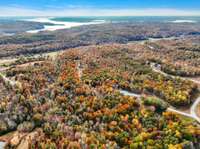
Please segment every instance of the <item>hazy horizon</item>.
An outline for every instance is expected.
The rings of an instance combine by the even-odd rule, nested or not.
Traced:
[[[116,0],[104,1],[106,0],[98,0],[94,1],[88,0],[81,0],[77,1],[67,0],[69,1],[63,0],[30,0],[28,1],[24,0],[18,1],[20,0],[9,0],[5,1],[0,1],[0,16],[200,16],[200,1],[192,0],[188,1],[184,0],[175,0],[177,1],[169,0],[165,0],[161,1],[157,0],[145,0],[141,1],[131,0],[124,1]]]

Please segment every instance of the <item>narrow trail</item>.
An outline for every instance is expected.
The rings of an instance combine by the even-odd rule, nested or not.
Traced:
[[[78,72],[78,76],[81,82],[83,80],[81,79],[83,75],[83,69],[84,69],[82,64],[81,66],[81,62],[79,59],[76,64],[76,67]],[[97,90],[97,89],[93,87],[94,88],[92,88],[94,92],[97,96],[101,96],[101,95]]]
[[[23,87],[22,86],[21,82],[13,80],[11,80],[11,79],[7,77],[3,74],[0,72],[0,83],[2,80],[3,83],[7,85],[11,88],[14,89],[19,88]]]
[[[78,76],[81,81],[82,76],[83,72],[82,74],[82,69],[80,60],[76,62],[78,63],[76,64],[77,66]]]
[[[7,83],[12,87],[16,86],[18,83],[17,81],[14,81],[8,78],[4,75],[1,73],[0,74],[0,78],[3,82],[7,84]]]
[[[0,81],[2,81],[6,84],[10,85],[12,88],[16,86],[18,84],[20,83],[16,81],[14,81],[6,77],[2,72],[6,71],[8,68],[9,67],[0,67]]]

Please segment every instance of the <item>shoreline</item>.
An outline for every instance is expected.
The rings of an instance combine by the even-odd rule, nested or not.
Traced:
[[[54,31],[64,29],[68,29],[74,27],[82,26],[84,25],[88,25],[103,24],[107,22],[107,21],[105,20],[95,20],[95,19],[91,21],[85,22],[72,22],[60,21],[56,21],[52,20],[51,21],[52,17],[48,17],[46,18],[42,18],[26,19],[22,21],[27,21],[43,23],[49,23],[53,25],[45,25],[44,24],[43,29],[38,29],[26,31],[28,33],[38,33],[44,31]],[[191,20],[187,19],[189,20],[178,20],[168,21],[166,22],[173,23],[197,23],[199,22],[195,20]],[[109,23],[111,21],[112,23],[111,19],[110,21],[108,21]],[[119,22],[120,24],[120,21]]]
[[[33,30],[25,31],[28,33],[38,33],[44,31],[54,31],[64,29],[68,29],[74,27],[82,26],[84,25],[88,25],[103,24],[107,22],[104,20],[95,20],[88,22],[82,22],[84,23],[78,22],[70,22],[58,21],[54,21],[50,19],[52,18],[36,18],[34,19],[27,19],[23,21],[27,21],[35,22],[44,23],[49,23],[53,25],[44,25],[43,29]]]

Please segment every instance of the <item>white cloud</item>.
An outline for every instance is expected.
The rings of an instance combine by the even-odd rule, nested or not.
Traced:
[[[31,16],[36,15],[34,16],[40,15],[38,16],[42,15],[42,11],[38,10],[31,9],[18,7],[0,7],[0,16]]]
[[[79,7],[75,8],[69,7],[57,9],[55,8],[56,9],[51,8],[42,10],[38,9],[32,9],[20,7],[14,7],[10,6],[12,7],[0,7],[0,16],[200,16],[200,10],[188,10],[168,9],[158,9],[154,8],[142,9],[110,9],[90,8],[83,8]]]

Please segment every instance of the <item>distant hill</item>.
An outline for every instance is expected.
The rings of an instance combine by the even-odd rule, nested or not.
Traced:
[[[25,32],[29,30],[42,29],[45,24],[48,24],[46,23],[42,23],[34,22],[24,21],[10,20],[0,19],[0,36],[5,35],[10,35],[17,34]]]
[[[112,23],[106,23],[108,24],[91,25],[71,28],[71,29],[60,30],[52,32],[43,32],[35,34],[24,33],[12,36],[0,37],[0,57],[5,57],[21,55],[41,53],[45,53],[46,52],[62,50],[75,47],[91,45],[95,44],[96,45],[106,43],[128,43],[128,42],[144,40],[150,38],[159,38],[172,37],[176,36],[177,37],[183,35],[183,36],[192,35],[198,36],[200,33],[200,27],[199,23],[194,24],[188,23],[181,23],[179,24],[169,23]],[[35,23],[29,22],[30,27],[39,27],[42,25]],[[28,27],[28,24],[23,24],[21,21],[21,28],[20,23],[16,25],[21,29],[19,30],[23,30],[23,25]]]

